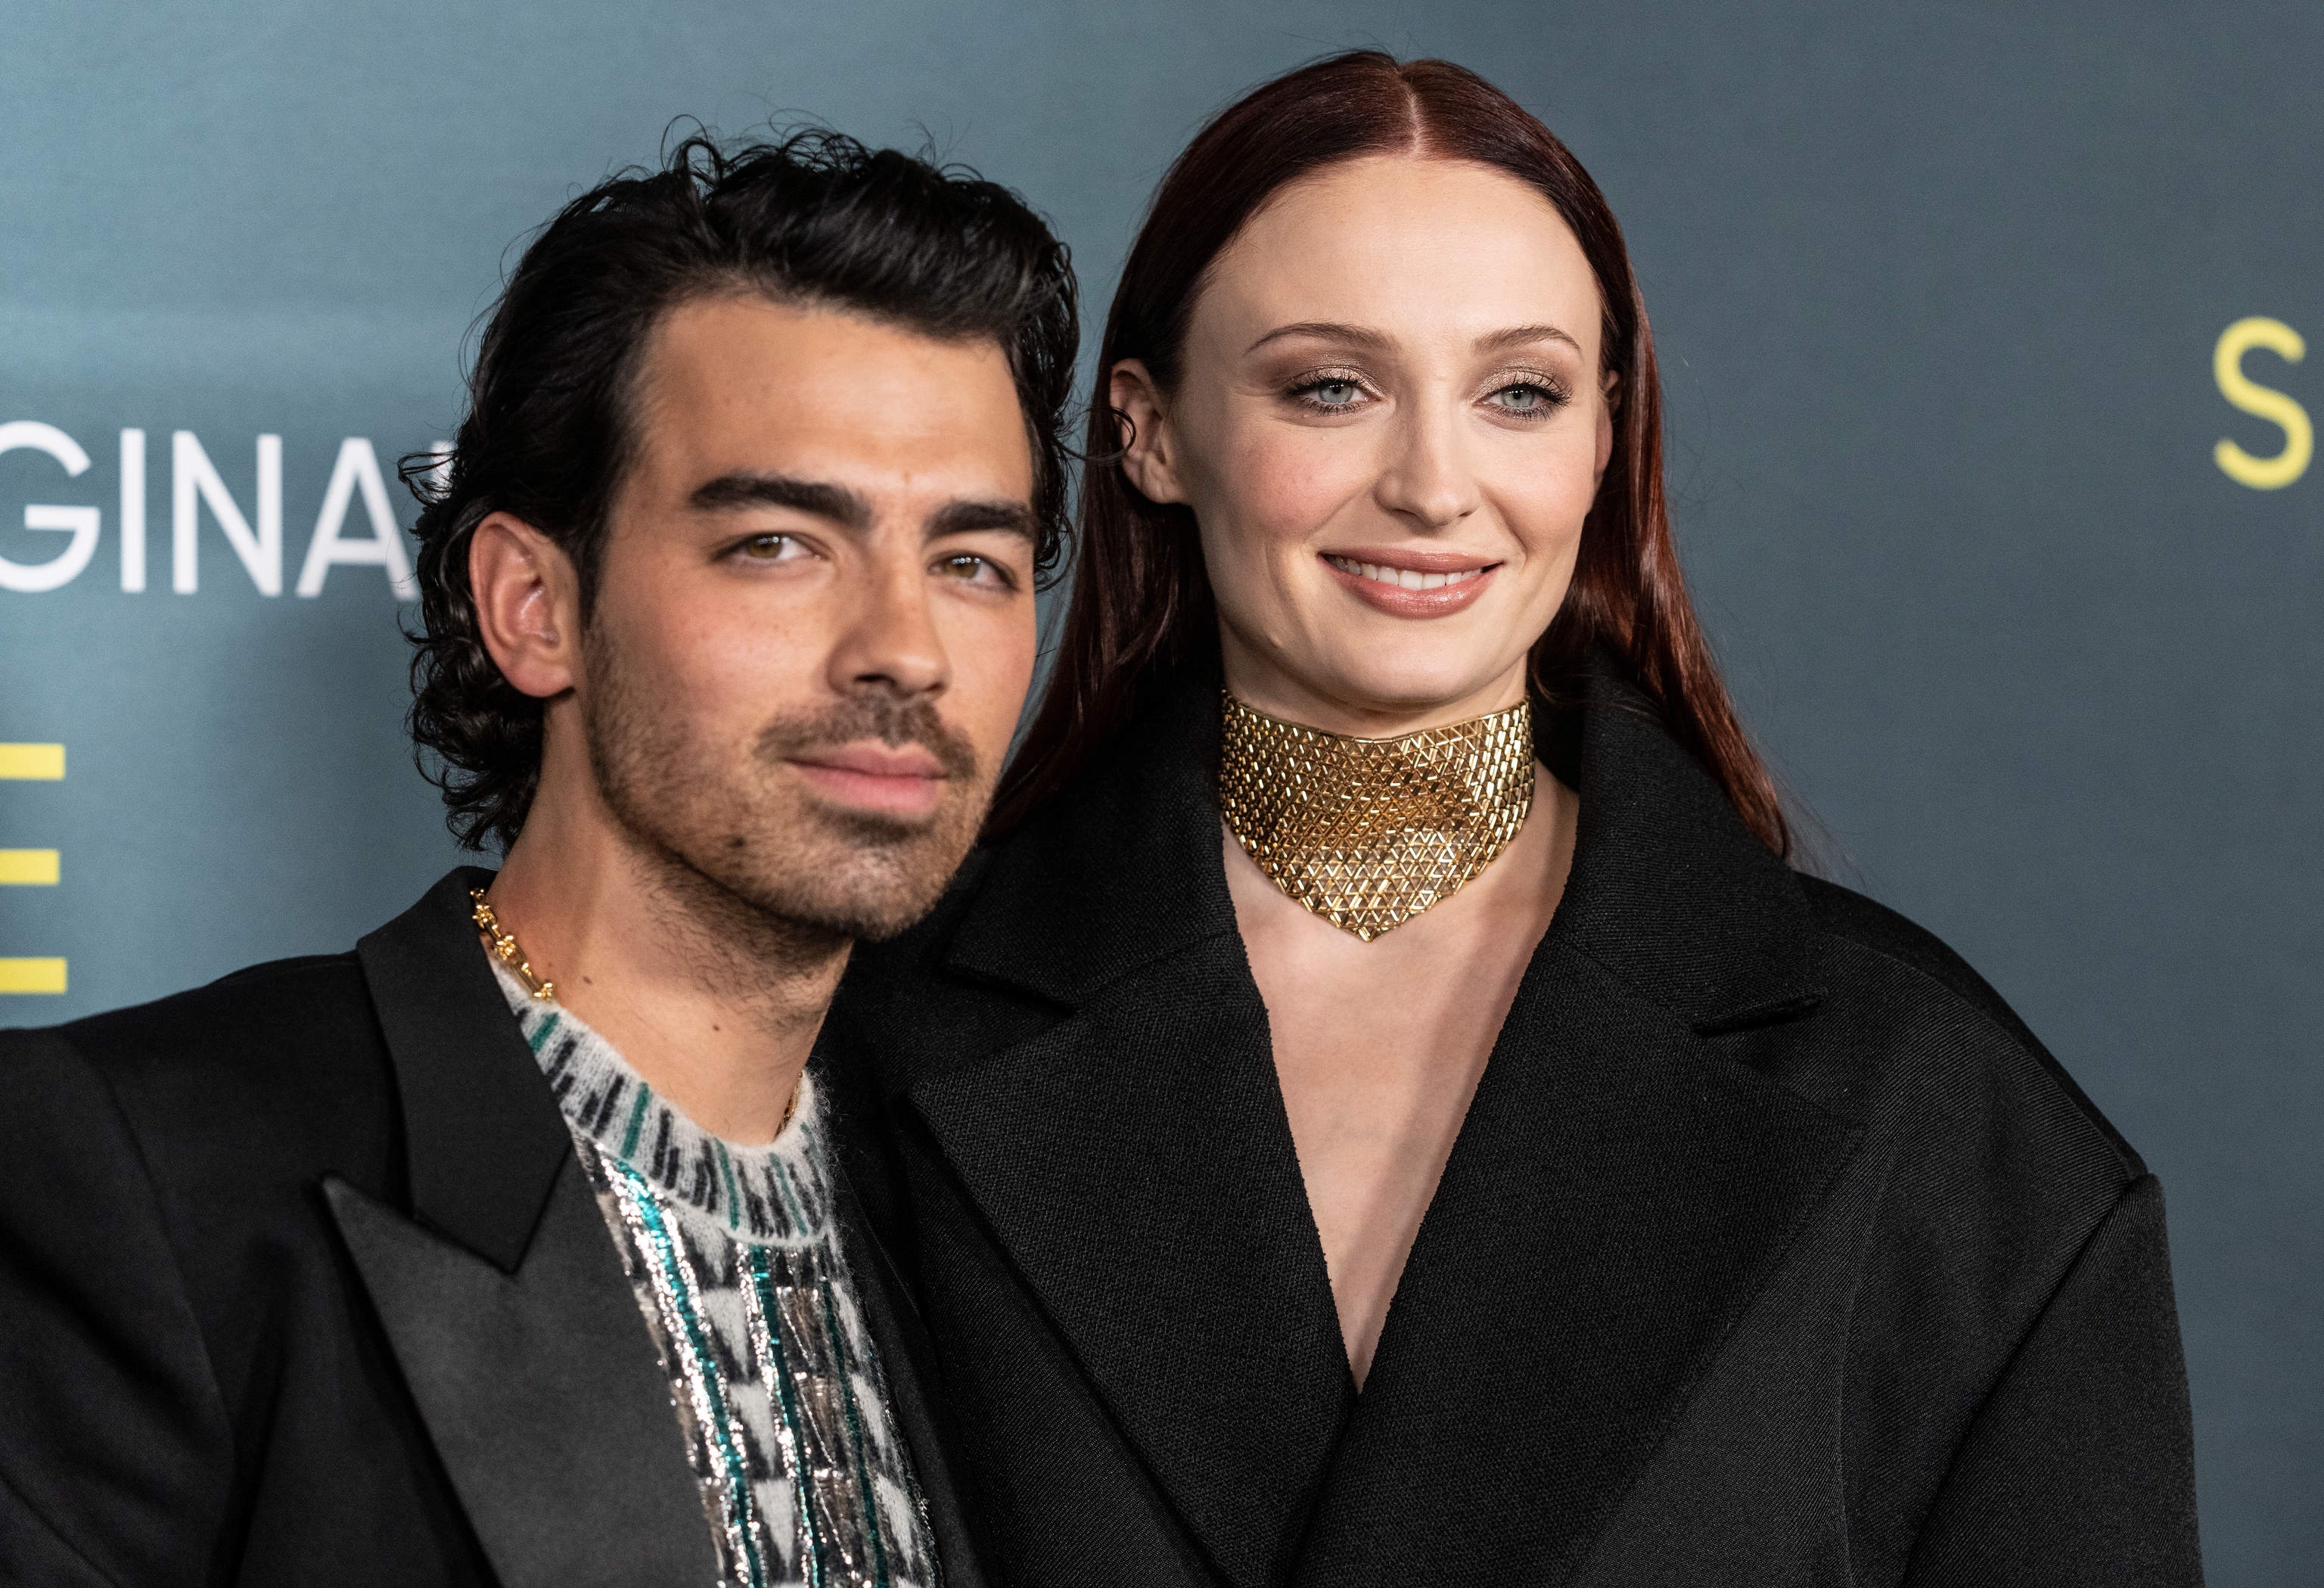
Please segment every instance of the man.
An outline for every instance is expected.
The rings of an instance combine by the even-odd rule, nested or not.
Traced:
[[[528,248],[484,336],[448,475],[422,492],[423,615],[412,723],[465,840],[506,847],[502,871],[460,870],[350,954],[266,965],[159,1003],[0,1041],[0,1582],[34,1583],[975,1583],[910,1308],[834,1161],[807,1059],[853,940],[896,933],[931,906],[971,845],[1031,676],[1034,575],[1052,553],[1065,495],[1058,426],[1075,353],[1074,291],[1063,248],[1003,189],[824,133],[730,154],[690,142],[660,171],[613,180],[572,203]]]

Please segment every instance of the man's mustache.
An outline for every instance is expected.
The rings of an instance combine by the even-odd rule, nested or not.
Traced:
[[[892,748],[909,743],[922,746],[936,758],[948,780],[973,782],[978,771],[978,757],[970,743],[941,720],[931,703],[924,699],[899,701],[884,696],[869,696],[843,701],[818,711],[776,719],[762,729],[754,749],[758,759],[770,762],[788,761],[806,753],[872,738]]]

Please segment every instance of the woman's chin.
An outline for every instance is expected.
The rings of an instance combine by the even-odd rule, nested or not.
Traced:
[[[1252,706],[1323,731],[1369,737],[1389,736],[1468,719],[1512,706],[1524,697],[1522,655],[1511,664],[1489,662],[1469,666],[1449,665],[1440,657],[1415,665],[1396,665],[1393,658],[1345,658],[1343,665],[1286,670],[1274,688],[1246,690],[1231,679],[1229,688]]]

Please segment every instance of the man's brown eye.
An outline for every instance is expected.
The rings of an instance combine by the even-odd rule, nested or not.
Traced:
[[[758,537],[745,543],[743,549],[745,555],[756,559],[771,560],[779,559],[790,543],[790,537],[776,535]]]

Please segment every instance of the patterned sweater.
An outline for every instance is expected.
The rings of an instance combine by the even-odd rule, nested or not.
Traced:
[[[607,1041],[558,1004],[539,1002],[496,965],[503,992],[558,1102],[672,1385],[672,1398],[721,1562],[720,1588],[935,1588],[940,1579],[926,1513],[836,1234],[827,1153],[815,1091],[804,1076],[793,1119],[770,1145],[740,1148],[702,1131],[652,1092]]]

